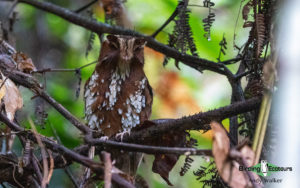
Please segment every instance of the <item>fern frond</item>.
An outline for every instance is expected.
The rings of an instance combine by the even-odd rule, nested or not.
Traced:
[[[169,34],[169,46],[174,48],[178,50],[183,53],[187,53],[187,51],[190,51],[193,56],[198,56],[197,51],[197,49],[194,40],[192,31],[189,22],[190,14],[190,10],[187,8],[188,4],[188,0],[183,1],[185,2],[179,1],[180,9],[178,9],[178,13],[174,20],[175,24],[172,34]],[[180,62],[176,61],[175,60],[175,64],[178,69],[179,69],[178,63]],[[166,58],[164,62],[164,64],[166,64],[168,59]]]
[[[206,33],[205,32],[204,36],[209,42],[211,40],[210,33],[211,33],[211,29],[212,25],[215,20],[215,13],[213,13],[211,7],[213,7],[215,4],[209,0],[204,0],[203,2],[203,6],[208,8],[209,12],[208,16],[202,20],[203,24],[204,30]]]
[[[255,22],[256,24],[256,31],[257,43],[256,54],[256,58],[259,58],[263,50],[264,42],[266,37],[265,34],[265,30],[264,15],[262,14],[256,14]]]
[[[89,53],[93,48],[93,46],[95,39],[95,33],[91,32],[90,37],[89,35],[88,43],[86,49],[85,56],[87,57]]]
[[[220,63],[221,58],[222,53],[224,55],[226,55],[227,46],[227,42],[225,36],[225,34],[223,34],[223,37],[219,44],[220,48],[219,57],[217,59]]]

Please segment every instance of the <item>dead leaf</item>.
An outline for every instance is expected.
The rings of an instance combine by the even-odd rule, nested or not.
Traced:
[[[215,159],[216,166],[219,173],[222,178],[230,187],[235,188],[248,187],[252,187],[252,183],[249,180],[249,178],[245,171],[240,171],[239,169],[240,163],[235,159],[229,157],[230,151],[230,144],[229,139],[225,130],[218,122],[211,122],[211,127],[213,131],[213,147],[212,152]],[[254,160],[254,153],[251,148],[246,145],[240,150],[240,152],[236,151],[235,153],[238,153],[240,158],[242,158],[245,162],[247,167],[253,166]],[[251,172],[253,179],[259,179],[258,175]]]
[[[169,186],[173,186],[171,182],[169,180],[169,173],[173,168],[177,162],[179,158],[179,155],[165,154],[157,154],[153,163],[152,171],[159,174],[166,182]],[[186,133],[184,132],[169,132],[169,133],[162,135],[162,137],[155,139],[155,141],[148,144],[159,146],[172,147],[184,147],[186,143]]]
[[[253,27],[254,22],[250,21],[246,21],[245,23],[244,21],[243,28],[252,27]]]
[[[221,162],[219,163],[223,163],[227,158],[229,154],[230,146],[230,142],[226,132],[224,128],[217,122],[214,121],[210,123],[213,133],[213,147],[212,152],[214,156],[218,156],[216,160],[215,158],[216,163]],[[222,164],[216,164],[217,166]]]
[[[156,156],[155,154],[155,159],[153,163],[152,170],[154,173],[158,173],[166,182],[169,186],[173,186],[173,185],[169,180],[169,173],[175,165],[179,157],[175,155],[169,155],[161,154],[157,154]]]
[[[5,93],[3,101],[4,104],[7,117],[12,121],[14,118],[15,112],[23,107],[23,100],[18,88],[17,87],[9,78],[7,78],[3,75],[2,74],[2,79],[5,81],[3,87],[5,87]]]
[[[4,85],[3,80],[0,79],[0,88],[1,86],[0,91],[0,102],[5,95],[6,91],[6,87]]]
[[[161,136],[156,138],[157,139],[150,139],[144,140],[143,144],[154,146],[175,147],[186,147],[187,138],[186,140],[187,133],[183,131],[179,132],[173,131],[169,131],[171,132],[166,133]],[[164,179],[169,186],[172,186],[172,184],[169,180],[169,173],[173,168],[177,162],[179,158],[179,155],[165,154],[156,154],[155,157],[152,168],[152,172],[157,173]],[[147,119],[142,126],[135,128],[135,132],[136,131],[148,128],[154,126],[156,126],[155,122],[148,120]]]
[[[102,0],[102,5],[105,12],[106,19],[110,19],[115,21],[116,23],[116,25],[121,26],[127,28],[132,28],[132,24],[128,16],[125,8],[122,1],[118,0]]]
[[[31,72],[36,70],[36,68],[33,63],[31,58],[27,57],[27,55],[21,52],[20,52],[13,54],[13,59],[14,59],[16,63],[17,61],[17,69],[23,72],[27,73],[31,73]]]
[[[250,11],[250,8],[252,8],[252,1],[250,1],[243,7],[242,14],[243,18],[246,22],[248,19],[248,15]]]

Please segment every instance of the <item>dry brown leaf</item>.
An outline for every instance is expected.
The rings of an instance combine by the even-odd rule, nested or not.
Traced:
[[[225,129],[217,122],[214,121],[210,123],[213,133],[213,149],[212,151],[214,156],[218,156],[218,161],[223,162],[225,161],[229,154],[230,146],[230,142]],[[217,164],[217,160],[215,160],[216,162]]]
[[[9,79],[2,75],[3,80],[5,80],[4,86],[6,91],[5,93],[3,102],[4,104],[7,117],[12,121],[14,118],[15,112],[23,107],[23,100],[19,90],[15,84]]]
[[[245,23],[244,21],[243,28],[252,27],[253,27],[254,22],[250,21],[246,21]]]
[[[213,131],[213,147],[212,152],[215,159],[216,166],[221,177],[230,187],[235,188],[252,187],[252,183],[249,180],[248,176],[245,171],[240,171],[239,168],[240,164],[236,160],[229,157],[230,148],[230,144],[229,139],[225,130],[218,122],[211,122],[211,127]],[[254,152],[248,146],[244,146],[239,153],[241,158],[243,158],[245,162],[247,167],[252,166],[254,161]],[[258,175],[251,172],[255,179],[259,179]]]
[[[128,16],[122,1],[120,0],[101,0],[106,16],[106,18],[108,18],[116,21],[116,25],[126,28],[132,28],[132,24]]]
[[[21,52],[19,52],[15,54],[14,53],[13,57],[15,61],[16,63],[17,61],[17,66],[18,70],[19,70],[26,73],[31,73],[31,72],[36,70],[36,67],[35,67],[31,58],[27,57],[27,55]]]
[[[248,19],[248,15],[250,11],[250,8],[252,8],[252,1],[250,1],[243,7],[242,14],[243,18],[246,22]]]
[[[169,174],[177,162],[179,158],[179,155],[169,154],[156,154],[154,159],[152,168],[152,172],[157,173],[164,179],[169,186],[173,186],[169,179]],[[177,132],[179,131],[171,131],[169,132],[164,134],[160,137],[158,137],[155,139],[150,139],[144,140],[144,144],[154,146],[176,147],[185,147],[187,142],[186,138],[187,134],[185,131]],[[136,131],[148,128],[155,125],[156,124],[152,121],[145,121],[143,125],[135,129],[135,131]]]
[[[3,82],[4,82],[4,81],[0,79],[0,88],[1,86],[0,91],[0,103],[1,105],[1,101],[4,96],[5,96],[6,90],[6,89]]]
[[[153,162],[152,170],[154,173],[158,173],[166,182],[169,186],[173,186],[169,179],[169,174],[177,162],[179,158],[179,156],[178,155],[168,154],[157,154],[155,155],[155,159]],[[148,144],[153,145],[171,147],[184,147],[186,142],[186,133],[184,132],[168,132],[170,133],[163,134],[162,137],[158,138],[150,143]]]

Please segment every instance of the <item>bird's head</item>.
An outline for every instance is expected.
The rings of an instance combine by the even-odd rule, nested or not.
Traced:
[[[144,56],[144,47],[146,43],[145,39],[128,36],[112,35],[107,35],[107,40],[109,44],[110,49],[116,53],[114,54],[118,54],[120,62],[127,63],[133,62],[131,61],[135,59],[143,62],[140,62],[143,63]]]

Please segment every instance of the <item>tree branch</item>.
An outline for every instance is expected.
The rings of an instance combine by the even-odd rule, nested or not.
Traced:
[[[99,0],[94,0],[92,1],[78,9],[73,12],[78,13],[79,13],[88,8],[97,2]]]
[[[149,154],[167,154],[188,155],[205,155],[210,156],[212,155],[211,150],[200,149],[190,148],[170,147],[152,146],[137,144],[119,142],[108,140],[94,139],[89,136],[86,136],[85,140],[88,144],[105,147],[120,149],[128,151],[141,152]]]
[[[53,4],[52,3],[36,1],[37,0],[19,0],[19,2],[31,5],[37,8],[56,15],[74,24],[78,25],[96,33],[106,33],[122,35],[128,35],[132,36],[145,38],[147,42],[147,46],[170,57],[182,62],[186,65],[191,67],[197,70],[208,70],[224,75],[228,76],[232,76],[230,71],[226,71],[226,67],[225,65],[204,59],[181,53],[177,50],[161,43],[155,40],[153,37],[145,35],[135,31],[126,29],[119,27],[110,25],[85,18],[69,10]]]
[[[92,61],[94,62],[89,63],[77,68],[69,69],[62,69],[50,68],[46,68],[39,70],[33,71],[33,73],[39,73],[54,72],[75,72],[87,67],[93,64],[94,64],[98,63],[98,59],[97,61]]]
[[[237,102],[228,106],[206,112],[202,112],[191,116],[185,117],[178,119],[163,120],[153,121],[156,125],[136,132],[132,132],[129,136],[124,134],[123,141],[126,142],[136,142],[134,143],[142,142],[148,138],[153,138],[161,135],[172,130],[174,131],[195,130],[206,130],[210,129],[208,124],[213,120],[221,120],[243,113],[254,110],[259,108],[261,102],[261,98],[257,97],[245,101]],[[119,140],[116,137],[115,140]]]

